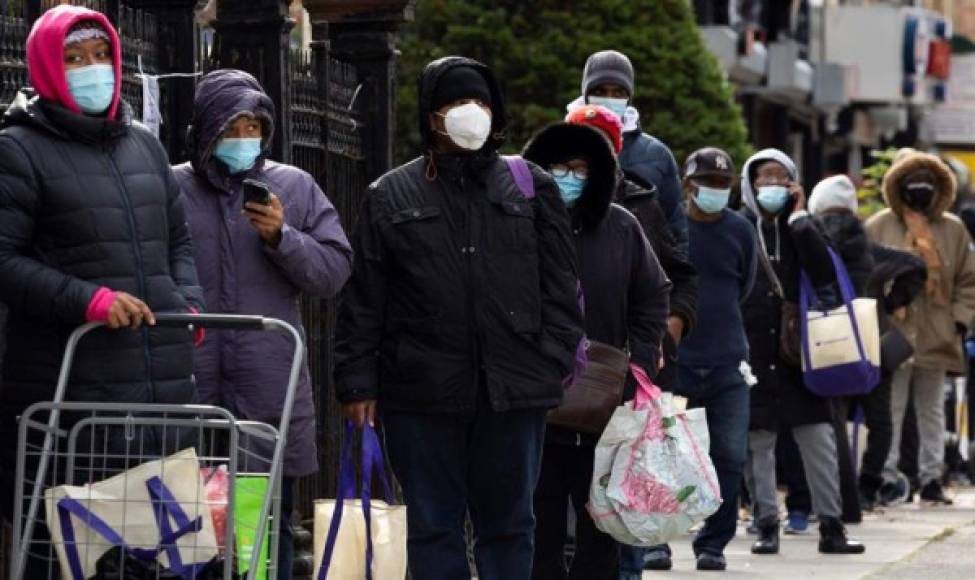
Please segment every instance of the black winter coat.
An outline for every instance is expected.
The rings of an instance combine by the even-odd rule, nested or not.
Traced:
[[[743,307],[743,315],[750,348],[750,364],[759,383],[751,390],[751,429],[777,430],[781,426],[789,427],[830,421],[831,415],[829,400],[815,395],[804,386],[801,369],[783,362],[779,354],[782,302],[774,291],[764,268],[759,266],[753,290]],[[787,300],[798,302],[800,270],[804,269],[809,275],[815,288],[823,288],[835,283],[835,273],[828,255],[825,241],[811,218],[799,218],[790,227],[787,212],[774,220],[762,220],[764,236],[772,266],[782,284]],[[757,224],[757,216],[747,208],[742,214],[753,223]]]
[[[874,259],[864,227],[856,215],[851,212],[842,210],[823,212],[815,218],[817,226],[843,261],[855,290],[858,296],[864,296],[868,280],[875,266]]]
[[[635,215],[648,239],[664,271],[673,284],[670,296],[670,314],[680,317],[684,322],[683,336],[687,336],[694,328],[697,318],[698,275],[687,254],[678,243],[671,230],[659,200],[656,188],[651,184],[648,189],[628,179],[619,179],[615,200]],[[669,389],[676,381],[678,357],[676,344],[670,334],[664,332],[662,346],[665,365],[655,377],[655,382],[664,389]]]
[[[632,213],[639,221],[661,266],[673,285],[670,295],[670,313],[683,319],[685,324],[684,335],[689,334],[696,324],[696,308],[698,292],[698,273],[685,252],[681,250],[669,228],[666,216],[660,204],[656,189],[647,189],[627,179],[620,179],[616,191],[615,202],[620,204]]]
[[[910,253],[870,242],[862,223],[854,214],[844,211],[828,211],[816,217],[817,224],[842,259],[856,291],[857,295],[877,299],[882,308],[880,320],[883,332],[887,325],[886,315],[890,315],[898,308],[909,305],[923,288],[927,277],[926,266],[920,258]]]
[[[577,300],[578,274],[567,213],[552,178],[532,165],[536,197],[529,202],[518,189],[506,165],[496,152],[504,127],[502,96],[490,71],[477,62],[452,56],[429,64],[420,81],[420,116],[425,145],[430,141],[427,118],[437,79],[454,66],[471,66],[482,73],[492,88],[494,136],[478,153],[454,155],[425,155],[384,175],[370,186],[352,241],[355,254],[352,279],[343,294],[337,329],[336,378],[338,400],[344,402],[377,399],[384,410],[412,412],[455,412],[473,408],[483,385],[493,410],[555,407],[562,401],[562,380],[573,368],[576,347],[584,332]]]
[[[0,144],[0,299],[10,308],[2,384],[2,429],[14,429],[13,418],[33,402],[51,399],[65,342],[73,328],[85,322],[88,304],[100,286],[126,292],[144,300],[154,312],[186,312],[192,307],[203,310],[202,291],[198,286],[189,231],[177,187],[164,150],[153,134],[131,122],[131,108],[121,105],[116,122],[80,115],[36,98],[25,107],[15,106],[4,116]],[[94,332],[80,344],[66,399],[72,400],[150,403],[188,403],[193,401],[191,335],[186,329],[143,329]]]
[[[544,168],[576,158],[588,160],[589,177],[580,197],[570,210],[585,304],[585,329],[587,338],[629,351],[633,362],[643,367],[653,376],[657,370],[661,340],[665,334],[671,285],[645,235],[639,221],[624,208],[611,202],[616,194],[618,172],[616,159],[610,144],[598,130],[587,126],[559,123],[548,127],[535,136],[525,149],[524,157]],[[596,445],[597,438],[550,426],[545,441],[552,443]]]

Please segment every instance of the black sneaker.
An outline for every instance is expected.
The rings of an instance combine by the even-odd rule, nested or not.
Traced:
[[[702,571],[724,571],[727,567],[727,562],[724,556],[720,554],[714,554],[703,552],[697,556],[697,570]]]
[[[944,495],[944,491],[940,483],[936,480],[933,480],[923,486],[920,492],[920,501],[931,502],[944,505],[953,505],[953,500]]]
[[[665,549],[652,549],[644,555],[644,559],[643,570],[651,570],[664,571],[672,569],[673,564],[671,555]]]

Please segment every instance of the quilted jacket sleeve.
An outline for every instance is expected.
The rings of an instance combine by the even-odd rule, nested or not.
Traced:
[[[84,322],[88,305],[98,288],[96,284],[66,274],[42,262],[32,244],[35,225],[41,212],[42,197],[33,167],[23,147],[11,135],[0,135],[0,281],[0,300],[12,310],[43,319],[76,325]]]

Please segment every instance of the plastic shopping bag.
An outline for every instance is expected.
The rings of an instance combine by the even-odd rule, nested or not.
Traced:
[[[237,568],[243,576],[249,570],[257,528],[268,481],[267,474],[239,475],[235,479],[234,533],[237,562]],[[205,482],[206,499],[210,510],[220,555],[224,556],[226,535],[228,498],[231,479],[226,464],[212,469],[203,468],[202,472]],[[265,533],[261,552],[266,556],[260,559],[260,567],[255,574],[255,580],[264,580],[267,576],[267,556],[269,552],[269,533]]]
[[[106,552],[117,546],[145,562],[156,562],[181,577],[193,577],[207,566],[219,554],[197,456],[194,449],[189,448],[162,459],[142,464],[108,479],[85,486],[62,485],[44,490],[45,505],[52,541],[61,566],[62,577],[74,580],[84,580],[95,575],[98,562]]]
[[[383,456],[376,433],[368,424],[363,427],[362,448],[362,483],[358,501],[354,500],[356,471],[352,456],[353,428],[351,422],[347,422],[341,461],[339,491],[337,500],[319,500],[315,502],[314,541],[315,566],[318,580],[404,580],[407,572],[406,540],[407,536],[406,506],[395,505],[383,465]],[[385,494],[386,502],[371,499],[371,479],[374,468],[380,478]]]
[[[619,407],[598,442],[588,508],[598,528],[624,544],[650,546],[665,543],[685,533],[694,525],[717,511],[722,501],[715,471],[709,456],[709,437],[703,408],[677,412],[673,408],[670,394],[662,394],[640,367],[631,364],[631,370],[638,383],[637,399]]]

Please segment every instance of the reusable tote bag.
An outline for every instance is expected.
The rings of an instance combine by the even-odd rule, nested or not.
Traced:
[[[665,543],[683,535],[694,525],[716,512],[722,502],[715,470],[709,456],[709,437],[704,409],[675,412],[672,405],[672,394],[660,392],[642,368],[631,364],[631,371],[639,384],[635,401],[618,407],[597,446],[588,508],[597,528],[624,544],[650,546]]]
[[[880,337],[876,299],[856,298],[853,286],[845,267],[837,254],[830,249],[830,254],[844,303],[836,308],[823,310],[815,308],[813,301],[816,294],[811,282],[805,272],[801,272],[800,302],[802,329],[802,366],[804,382],[807,388],[818,395],[829,397],[868,394],[880,380]]]
[[[406,506],[394,504],[389,482],[385,474],[383,457],[378,438],[373,428],[367,424],[362,428],[362,479],[359,500],[354,500],[356,471],[352,455],[354,427],[347,421],[340,468],[338,496],[336,500],[319,500],[315,502],[314,547],[317,580],[404,580],[407,572],[407,533]],[[386,502],[371,500],[371,482],[373,470],[378,474],[384,490]]]
[[[61,566],[62,577],[73,580],[83,580],[96,574],[96,563],[108,551],[116,546],[124,548],[138,559],[148,562],[158,561],[177,576],[188,580],[193,578],[219,553],[197,455],[192,447],[162,459],[145,463],[108,479],[85,486],[59,486],[45,490],[45,503],[52,541]]]

